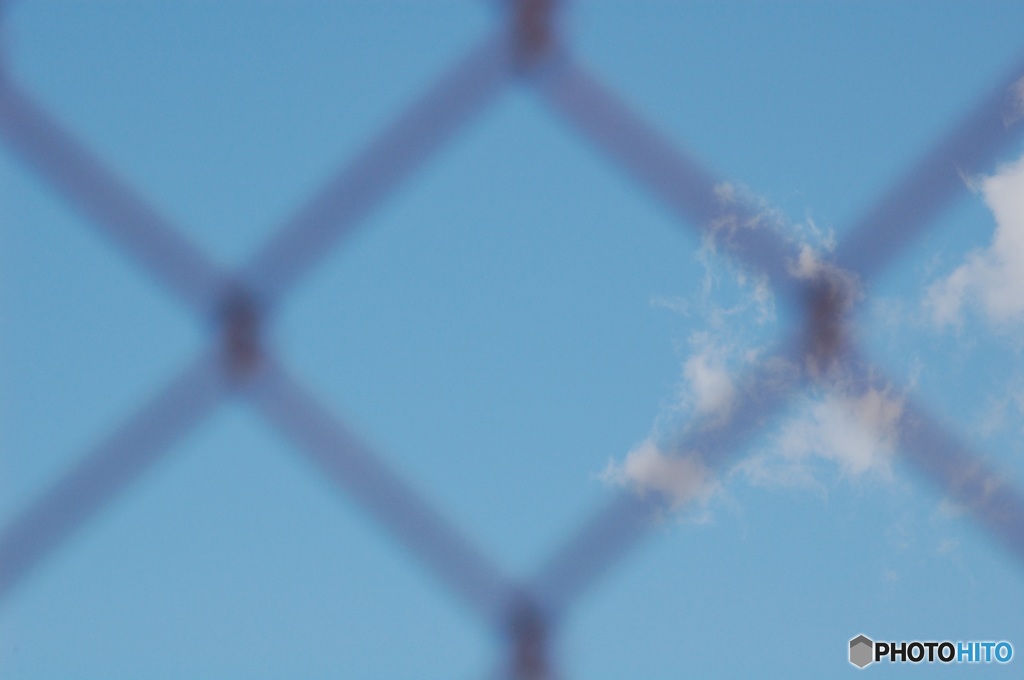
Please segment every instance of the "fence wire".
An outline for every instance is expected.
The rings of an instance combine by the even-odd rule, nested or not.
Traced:
[[[227,399],[242,401],[296,445],[323,475],[369,513],[486,625],[507,639],[507,654],[496,674],[517,678],[547,678],[555,674],[550,642],[564,618],[610,566],[635,547],[651,529],[650,515],[668,502],[654,495],[617,494],[527,578],[514,580],[459,531],[298,381],[263,343],[267,325],[296,284],[441,149],[484,112],[504,87],[517,86],[532,91],[541,103],[677,217],[681,226],[711,240],[748,270],[766,278],[783,301],[802,313],[802,323],[775,351],[776,358],[740,378],[739,400],[726,418],[689,428],[672,444],[675,453],[699,451],[705,465],[718,470],[795,396],[839,371],[851,377],[861,393],[885,384],[884,375],[856,346],[848,325],[860,292],[927,232],[930,224],[964,191],[963,173],[986,166],[1022,136],[1024,126],[1015,122],[1014,89],[1024,77],[1024,61],[1009,69],[1007,77],[853,223],[832,259],[810,274],[793,272],[799,247],[769,228],[745,228],[763,207],[725,200],[716,189],[723,180],[674,145],[575,59],[556,31],[553,0],[518,0],[507,5],[498,26],[325,183],[238,271],[223,271],[36,102],[5,68],[0,69],[0,137],[12,154],[204,324],[214,327],[206,348],[163,389],[78,461],[0,531],[0,605],[55,551]],[[933,487],[968,510],[980,527],[1024,565],[1024,497],[919,404],[909,399],[899,423],[897,450]],[[781,376],[778,365],[798,367]]]

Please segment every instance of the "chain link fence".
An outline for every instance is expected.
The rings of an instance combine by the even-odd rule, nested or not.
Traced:
[[[761,207],[721,195],[721,179],[674,145],[576,59],[557,31],[554,0],[519,0],[502,8],[495,28],[345,165],[237,271],[224,271],[90,151],[87,140],[76,139],[7,71],[0,72],[0,133],[6,152],[45,181],[52,191],[196,316],[200,323],[212,325],[208,346],[175,378],[63,474],[0,530],[0,605],[54,552],[228,399],[243,403],[292,442],[325,476],[366,511],[451,593],[508,642],[499,674],[517,678],[545,678],[555,674],[550,642],[562,621],[608,569],[651,531],[649,517],[669,502],[657,494],[618,493],[528,579],[518,581],[461,533],[302,384],[264,343],[265,330],[300,279],[343,243],[348,235],[509,87],[523,87],[690,229],[730,255],[742,268],[764,279],[802,321],[773,353],[781,362],[767,362],[738,379],[740,398],[725,418],[686,429],[672,445],[674,454],[699,451],[702,465],[719,471],[799,393],[842,374],[863,393],[887,382],[854,341],[848,325],[863,291],[909,250],[964,190],[963,171],[987,166],[1022,136],[1016,93],[1024,76],[1024,64],[1013,65],[1004,81],[972,109],[851,226],[831,259],[797,271],[801,247],[757,221]],[[911,398],[899,420],[898,454],[946,497],[965,507],[978,525],[1020,562],[1024,562],[1024,497]]]

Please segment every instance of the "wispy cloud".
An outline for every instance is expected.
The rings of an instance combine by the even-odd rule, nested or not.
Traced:
[[[867,480],[888,485],[893,479],[891,465],[895,454],[906,396],[892,387],[866,386],[837,373],[798,400],[795,407],[755,445],[753,451],[727,469],[710,469],[704,462],[701,451],[679,450],[659,444],[672,438],[664,433],[650,436],[632,449],[621,462],[610,461],[598,477],[607,484],[626,488],[639,495],[660,494],[670,510],[693,503],[698,511],[706,511],[712,501],[737,483],[765,488],[811,490],[827,496],[828,485],[837,478],[849,481]],[[687,388],[694,396],[689,430],[723,425],[737,390],[735,377],[719,365],[710,369],[706,352],[697,352],[686,363]],[[756,362],[772,361],[768,358],[756,358]]]
[[[689,299],[658,299],[656,304],[693,319],[702,330],[690,334],[686,355],[682,357],[679,391],[648,437],[637,445],[620,461],[610,461],[598,477],[607,484],[628,488],[639,494],[660,493],[672,509],[694,501],[703,508],[731,482],[776,487],[822,488],[821,467],[829,464],[844,477],[860,477],[870,473],[884,479],[890,477],[889,466],[897,436],[896,428],[903,409],[903,397],[890,389],[859,387],[846,375],[818,375],[818,387],[798,402],[798,408],[755,447],[755,451],[729,469],[708,469],[699,451],[679,450],[658,442],[680,441],[680,432],[725,426],[740,396],[740,375],[779,359],[764,352],[772,337],[778,336],[772,291],[765,280],[755,280],[717,254],[714,242],[709,239],[696,257],[705,268],[698,294]],[[834,248],[834,233],[808,220],[800,224],[786,223],[779,213],[766,207],[756,219],[733,228],[773,228],[799,244],[798,254],[789,266],[789,275],[799,279],[841,276],[828,261],[827,252]],[[718,190],[728,199],[744,189],[725,184]],[[748,196],[743,200],[768,205],[763,200]],[[856,282],[843,280],[853,290]],[[788,373],[800,373],[796,365]]]
[[[981,179],[978,186],[995,219],[996,227],[991,243],[985,248],[968,253],[961,264],[953,272],[929,286],[924,303],[935,323],[943,326],[960,325],[963,320],[963,309],[971,303],[977,303],[986,318],[997,325],[1024,319],[1024,156],[1018,160],[999,169],[996,174]]]
[[[838,385],[803,400],[795,414],[784,422],[766,449],[738,464],[737,468],[751,483],[762,486],[801,487],[821,486],[814,472],[815,463],[822,461],[834,463],[840,474],[851,479],[870,474],[879,479],[891,479],[891,462],[897,441],[899,421],[903,413],[904,398],[893,390],[871,387],[861,392],[841,389]]]
[[[607,484],[629,487],[639,494],[658,493],[664,497],[673,510],[694,501],[706,504],[719,488],[713,474],[703,462],[699,454],[694,452],[681,455],[665,453],[653,439],[648,438],[628,453],[621,464],[611,460],[598,477]]]
[[[731,377],[726,369],[724,353],[708,342],[702,349],[688,358],[684,364],[683,374],[688,387],[687,392],[692,395],[693,409],[698,417],[708,416],[725,417],[730,409],[735,395],[735,390]]]

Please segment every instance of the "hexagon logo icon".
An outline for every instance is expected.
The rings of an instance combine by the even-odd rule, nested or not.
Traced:
[[[873,662],[873,641],[863,635],[859,635],[849,641],[849,662],[859,668],[863,668]]]

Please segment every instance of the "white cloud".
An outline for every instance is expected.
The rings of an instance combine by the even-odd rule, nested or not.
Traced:
[[[982,309],[990,321],[1000,323],[1024,319],[1024,156],[1015,162],[1003,167],[994,175],[983,179],[979,184],[986,203],[994,215],[996,228],[992,241],[988,247],[969,253],[961,264],[947,277],[929,287],[925,302],[934,321],[940,325],[958,325],[962,320],[962,310],[968,302],[980,303]]]
[[[811,405],[802,415],[782,427],[778,442],[779,454],[791,460],[800,460],[817,457],[835,462],[844,473],[855,476],[874,470],[889,475],[889,462],[895,449],[898,423],[903,411],[903,399],[873,387],[857,396],[833,392]]]
[[[719,487],[711,472],[696,453],[681,455],[671,455],[663,452],[653,440],[648,438],[628,453],[622,465],[610,460],[598,477],[605,483],[629,487],[641,495],[651,492],[660,493],[674,510],[695,500],[707,503]]]
[[[684,375],[694,402],[694,409],[697,415],[723,417],[728,413],[735,395],[735,389],[720,354],[709,348],[690,357],[684,364]]]
[[[804,399],[794,415],[782,424],[769,439],[769,444],[736,464],[724,476],[725,480],[743,479],[754,486],[811,490],[825,494],[827,485],[819,478],[822,468],[818,463],[829,464],[847,478],[870,477],[877,480],[892,481],[891,463],[898,441],[900,420],[904,411],[904,397],[887,388],[871,387],[855,390],[837,380],[830,387]],[[662,449],[652,436],[630,451],[621,463],[610,460],[598,477],[605,483],[628,488],[641,495],[654,492],[662,495],[672,510],[696,500],[706,509],[711,499],[723,489],[722,483],[696,452],[669,453]],[[687,362],[687,371],[698,395],[693,411],[701,417],[689,426],[698,427],[710,418],[712,427],[727,425],[717,421],[736,390],[731,379],[724,369],[708,369],[706,356],[698,353]]]
[[[741,476],[754,486],[809,489],[824,493],[826,487],[816,476],[815,461],[826,461],[835,464],[843,475],[854,478],[870,474],[879,479],[891,480],[890,462],[894,454],[898,435],[899,421],[903,412],[903,397],[894,396],[890,391],[872,387],[855,396],[837,389],[804,401],[793,417],[783,423],[767,448],[742,461],[733,468],[733,474]]]
[[[766,279],[752,278],[717,253],[715,238],[707,238],[697,256],[705,271],[697,294],[686,299],[658,298],[653,303],[691,318],[706,330],[690,334],[688,354],[681,361],[681,382],[678,395],[656,422],[651,435],[622,458],[610,461],[598,477],[607,484],[625,487],[638,494],[658,493],[672,509],[697,500],[705,513],[712,498],[724,494],[724,481],[739,481],[764,486],[825,490],[813,461],[828,461],[847,476],[860,476],[872,471],[887,479],[903,399],[876,388],[854,393],[841,371],[819,377],[830,382],[805,399],[797,415],[768,437],[773,446],[760,448],[729,470],[708,470],[698,452],[665,451],[656,442],[675,441],[710,428],[726,427],[740,395],[749,389],[740,378],[753,370],[760,374],[759,391],[784,391],[779,384],[797,380],[804,367],[782,357],[766,355],[764,348],[776,344],[774,297]],[[757,209],[741,223],[727,213],[714,227],[717,236],[725,236],[740,229],[774,228],[798,245],[789,273],[800,280],[826,277],[852,298],[858,293],[856,280],[835,268],[827,254],[835,248],[835,233],[820,227],[808,217],[805,223],[789,223],[763,200],[731,184],[715,187],[719,200],[725,203],[743,200]]]
[[[791,275],[798,279],[809,280],[813,279],[824,271],[825,266],[817,252],[808,244],[801,245],[797,261],[795,263],[791,263],[789,268]]]

